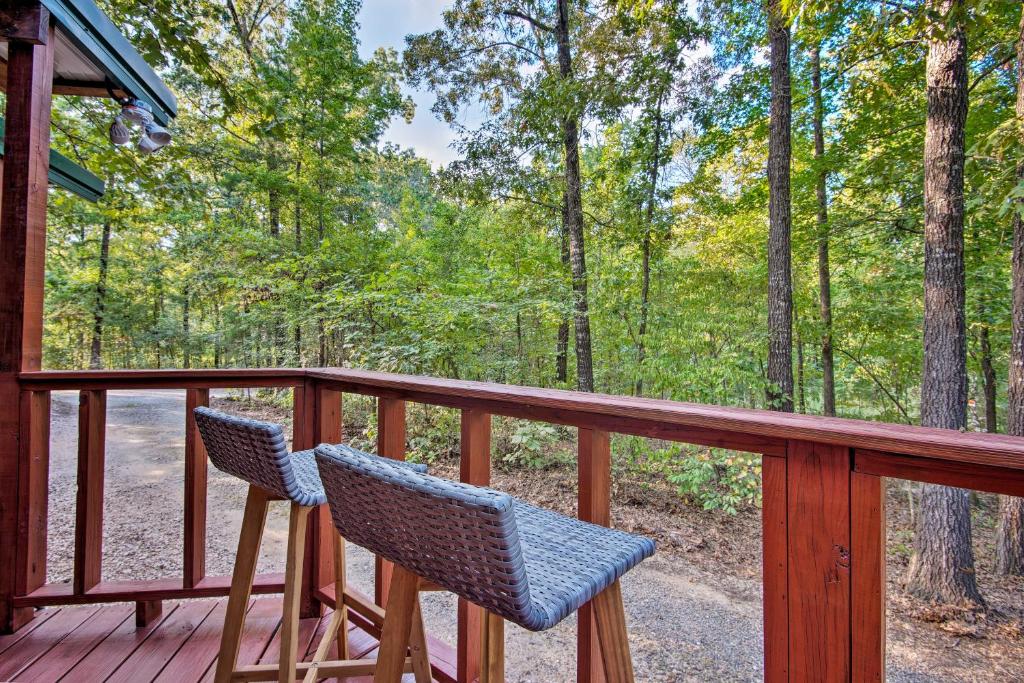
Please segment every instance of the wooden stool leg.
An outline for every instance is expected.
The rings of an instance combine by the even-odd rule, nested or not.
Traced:
[[[617,580],[592,600],[606,679],[607,683],[633,683],[634,676],[620,586]]]
[[[337,634],[338,658],[344,660],[349,659],[348,635],[348,609],[344,601],[344,593],[346,586],[345,545],[344,537],[336,533],[334,547],[335,577],[335,593],[336,611],[340,611],[340,624]]]
[[[481,641],[481,655],[479,683],[504,683],[504,622],[503,618],[487,611],[481,621],[482,634]]]
[[[307,521],[309,513],[312,508],[292,503],[290,509],[283,612],[281,630],[281,644],[278,679],[279,683],[294,683],[296,675],[296,664],[298,645],[299,601],[301,589],[303,562]]]
[[[264,492],[256,487],[250,485],[247,498],[226,611],[215,677],[216,683],[229,683],[235,665],[255,571],[266,518],[268,501]]]
[[[418,591],[414,603],[410,639],[410,651],[414,674],[416,683],[431,683],[432,679],[426,636],[421,613]]]
[[[394,565],[389,590],[384,623],[374,677],[374,683],[399,683],[404,672],[406,658],[415,611],[417,606],[419,581],[418,577],[400,566]]]

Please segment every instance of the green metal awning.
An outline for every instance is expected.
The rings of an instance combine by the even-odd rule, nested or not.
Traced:
[[[155,119],[165,126],[177,112],[176,98],[126,38],[92,0],[38,0],[49,11],[55,27],[54,74],[53,87],[54,93],[105,97],[111,91],[139,99],[151,105]],[[7,44],[0,41],[0,68],[6,67]]]
[[[66,189],[76,195],[94,203],[102,196],[105,190],[105,185],[103,181],[88,170],[51,148],[50,153],[49,179],[52,184]],[[3,146],[4,120],[0,117],[0,158],[4,151]]]

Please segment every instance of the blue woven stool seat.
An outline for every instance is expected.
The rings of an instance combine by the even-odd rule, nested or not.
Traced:
[[[334,523],[341,535],[418,575],[502,617],[536,632],[552,627],[617,580],[630,569],[655,552],[653,540],[584,522],[526,504],[496,490],[449,481],[395,466],[392,460],[364,458],[356,451],[321,445],[314,450]]]
[[[211,461],[218,469],[303,506],[316,506],[327,502],[312,449],[293,452],[288,451],[283,429],[279,424],[239,417],[204,407],[197,407],[194,411],[196,423]],[[384,459],[340,444],[334,447],[370,459]],[[426,466],[398,461],[390,461],[401,467],[420,472],[426,472]]]
[[[532,630],[544,630],[550,628],[575,611],[639,563],[654,554],[656,544],[648,538],[584,522],[513,499],[515,516],[529,586],[532,609],[529,617],[521,625]]]

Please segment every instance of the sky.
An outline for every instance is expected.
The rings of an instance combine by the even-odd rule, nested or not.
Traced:
[[[363,57],[369,57],[379,47],[391,47],[402,53],[405,35],[430,31],[441,26],[441,13],[448,0],[364,0],[358,19],[360,24],[359,37],[361,43],[360,52]],[[457,153],[449,146],[454,138],[453,131],[443,122],[438,120],[430,110],[435,96],[427,90],[415,90],[405,85],[404,90],[416,102],[416,114],[411,124],[406,123],[401,117],[396,117],[383,138],[404,148],[410,147],[436,167],[457,158]]]

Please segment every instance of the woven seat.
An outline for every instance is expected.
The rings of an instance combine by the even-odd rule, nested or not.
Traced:
[[[218,469],[275,494],[304,506],[317,506],[327,502],[316,464],[313,450],[289,452],[282,427],[278,424],[238,417],[205,407],[197,407],[194,411],[196,423],[211,461]],[[424,473],[427,466],[395,461],[397,466]],[[339,444],[335,447],[371,459],[380,457]]]
[[[420,576],[502,617],[533,631],[549,629],[617,581],[624,573],[655,552],[653,540],[591,524],[531,506],[495,490],[453,482],[395,466],[390,460],[365,458],[351,450],[322,445],[314,449],[328,500],[342,503],[330,505],[333,520],[341,535]]]

